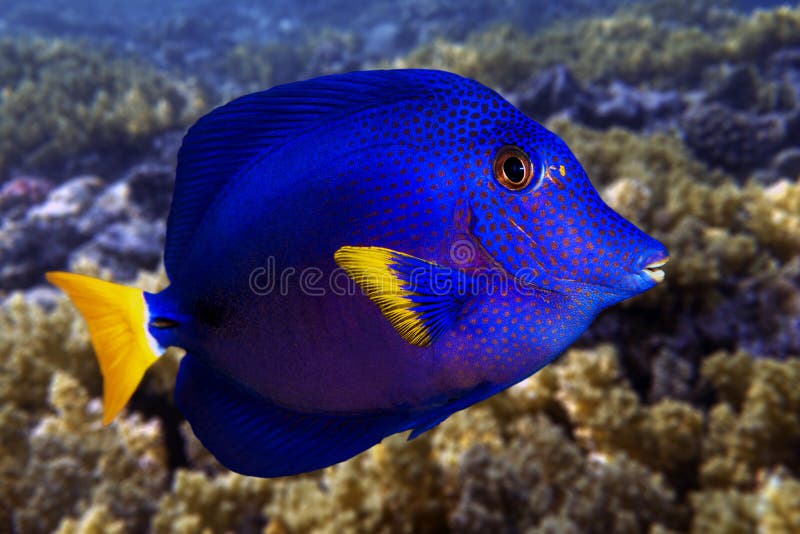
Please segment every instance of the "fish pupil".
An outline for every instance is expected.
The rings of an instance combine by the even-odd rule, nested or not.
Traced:
[[[160,317],[156,317],[150,322],[150,326],[152,326],[158,329],[166,329],[173,328],[179,324],[175,321],[167,318]]]
[[[517,157],[513,156],[507,158],[503,163],[503,170],[508,180],[513,183],[517,184],[523,181],[525,177],[525,167],[522,161]]]

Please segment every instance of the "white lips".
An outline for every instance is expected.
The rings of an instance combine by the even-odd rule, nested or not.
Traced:
[[[665,277],[664,271],[658,268],[664,266],[668,262],[669,258],[665,258],[665,259],[654,262],[648,265],[643,269],[644,273],[648,275],[652,279],[656,282],[659,283],[663,281]]]

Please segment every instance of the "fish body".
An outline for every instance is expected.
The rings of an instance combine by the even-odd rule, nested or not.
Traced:
[[[200,439],[228,467],[247,474],[274,477],[318,468],[346,459],[395,432],[413,430],[412,437],[438,424],[448,415],[512,385],[540,369],[565,349],[602,309],[656,285],[667,251],[604,204],[576,159],[561,140],[478,82],[440,71],[402,70],[348,73],[289,84],[242,97],[210,113],[189,130],[179,154],[175,195],[168,223],[165,262],[171,285],[159,294],[144,294],[146,328],[142,338],[150,345],[183,347],[186,351],[176,387],[176,400]],[[53,282],[71,290],[56,274]]]

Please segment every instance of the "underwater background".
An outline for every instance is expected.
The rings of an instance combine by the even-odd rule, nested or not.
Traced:
[[[682,0],[624,1],[469,0],[327,1],[0,0],[0,532],[118,533],[487,532],[503,533],[714,532],[800,533],[800,7],[779,2]],[[388,67],[434,67],[460,73],[489,85],[568,142],[607,203],[671,250],[665,283],[603,313],[571,349],[531,379],[460,413],[410,443],[398,435],[343,464],[306,475],[267,481],[229,473],[198,443],[172,402],[179,355],[171,352],[151,369],[123,416],[105,428],[101,423],[101,381],[83,321],[63,295],[43,283],[45,270],[68,269],[154,290],[167,284],[161,261],[177,151],[185,129],[208,110],[240,94],[325,73]]]

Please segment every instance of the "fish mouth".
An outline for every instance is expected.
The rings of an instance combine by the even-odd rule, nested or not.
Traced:
[[[650,278],[657,283],[659,283],[663,281],[665,277],[665,272],[659,268],[662,267],[669,261],[669,257],[667,257],[662,259],[655,261],[647,265],[643,268],[642,272]]]

